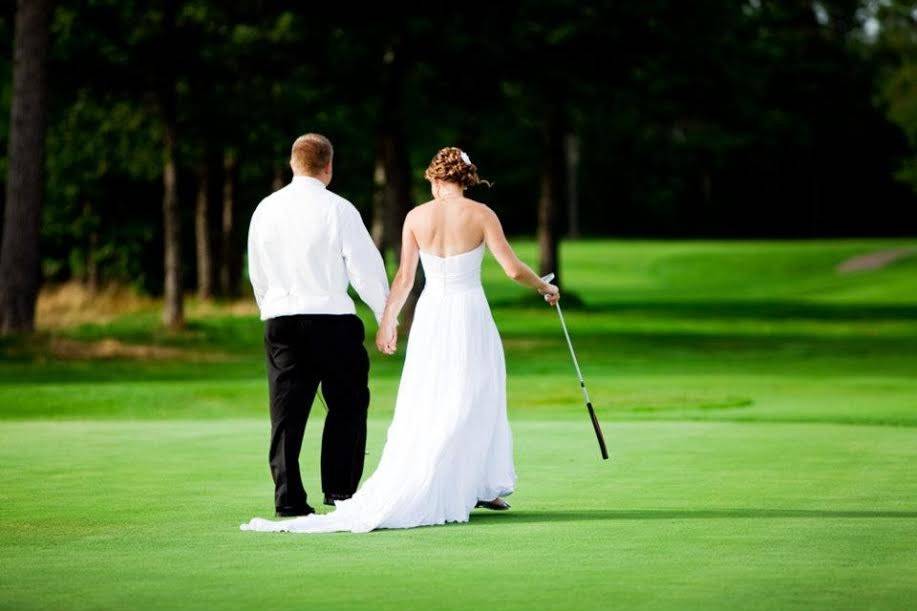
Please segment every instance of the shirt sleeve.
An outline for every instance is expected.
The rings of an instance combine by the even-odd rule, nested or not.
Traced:
[[[341,205],[342,223],[342,251],[350,283],[364,302],[371,308],[378,323],[381,319],[389,292],[389,286],[383,260],[359,214],[355,207],[347,201]]]
[[[249,227],[247,245],[248,260],[247,264],[249,277],[257,305],[261,308],[262,302],[266,289],[266,281],[261,263],[261,255],[258,243],[258,216],[256,211],[252,218]]]

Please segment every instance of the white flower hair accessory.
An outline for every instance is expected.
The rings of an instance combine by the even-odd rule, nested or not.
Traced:
[[[471,165],[471,162],[469,156],[463,150],[460,155],[461,158],[465,164],[470,165]]]

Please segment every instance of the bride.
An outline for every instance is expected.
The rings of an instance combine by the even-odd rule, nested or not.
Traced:
[[[544,282],[515,255],[493,210],[464,196],[464,189],[482,182],[466,153],[449,146],[435,155],[426,171],[434,199],[413,209],[406,218],[403,229],[401,260],[376,338],[377,347],[389,356],[397,350],[397,317],[413,285],[419,258],[427,281],[416,306],[393,418],[378,467],[351,499],[336,501],[335,511],[278,521],[255,518],[239,527],[243,530],[312,533],[341,531],[366,532],[380,528],[400,528],[468,521],[472,508],[509,509],[502,497],[513,493],[516,478],[512,455],[512,439],[506,411],[504,352],[481,284],[480,270],[486,244],[509,278],[538,291],[552,306],[559,298],[558,287]]]

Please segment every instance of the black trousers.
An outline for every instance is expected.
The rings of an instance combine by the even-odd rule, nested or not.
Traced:
[[[355,315],[303,314],[272,318],[266,321],[264,335],[270,394],[271,434],[269,462],[275,486],[275,508],[280,511],[298,511],[308,506],[299,466],[299,456],[307,421],[319,384],[328,409],[322,438],[321,471],[323,493],[333,497],[347,497],[355,492],[363,472],[366,438],[366,425],[369,396],[368,382],[369,360],[364,344],[365,330],[362,321]]]

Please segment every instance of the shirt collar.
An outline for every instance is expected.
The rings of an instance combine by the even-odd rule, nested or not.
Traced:
[[[299,185],[318,186],[323,189],[327,187],[322,181],[315,177],[306,175],[294,175],[292,179],[291,184],[295,185]]]

